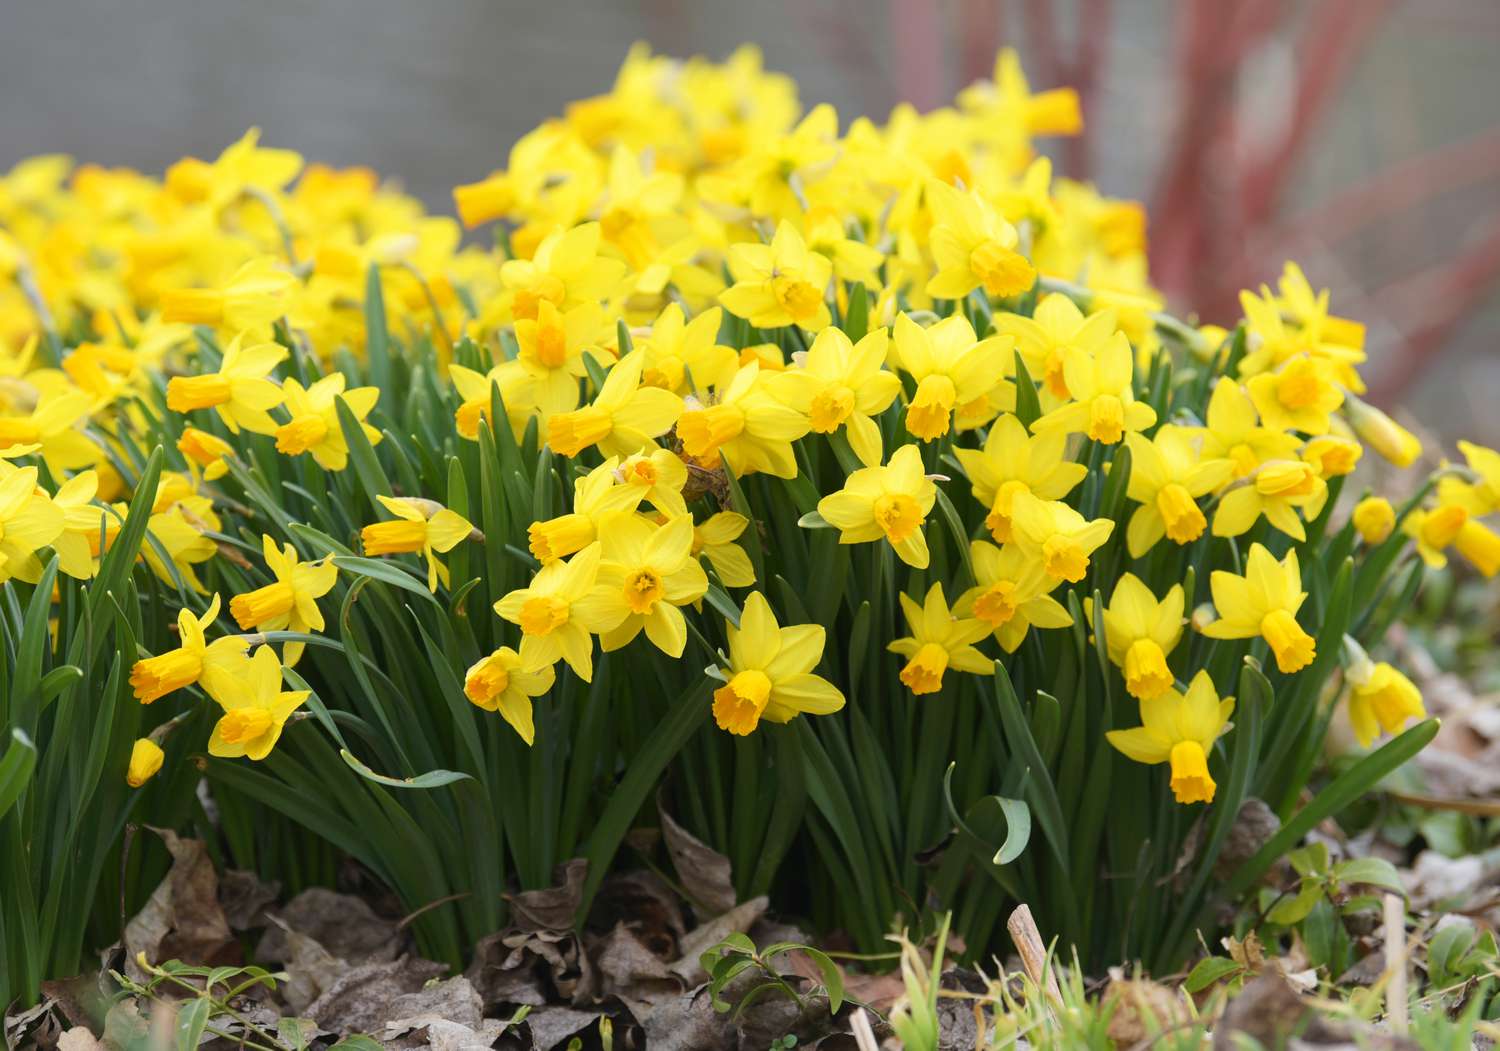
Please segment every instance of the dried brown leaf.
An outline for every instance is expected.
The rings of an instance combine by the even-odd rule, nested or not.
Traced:
[[[731,864],[728,859],[704,844],[675,821],[658,799],[658,808],[665,841],[675,870],[691,903],[702,914],[712,916],[722,915],[735,907],[738,900],[733,885]]]
[[[152,828],[164,841],[173,859],[171,869],[141,911],[128,922],[124,934],[127,974],[137,981],[145,978],[135,960],[141,952],[153,964],[176,958],[190,964],[217,964],[238,962],[239,950],[218,900],[218,878],[203,841],[181,838],[168,829]]]

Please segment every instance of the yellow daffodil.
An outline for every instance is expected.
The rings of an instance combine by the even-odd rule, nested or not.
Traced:
[[[929,243],[938,270],[925,286],[927,295],[944,299],[961,299],[976,288],[983,288],[986,295],[995,298],[1017,295],[1029,289],[1035,283],[1036,271],[1028,259],[1016,250],[1019,239],[1016,229],[976,194],[962,191],[936,180],[929,180],[924,190],[933,217]]]
[[[219,326],[236,334],[248,330],[262,332],[286,311],[297,279],[266,257],[262,257],[245,264],[220,288],[189,288],[169,290],[163,294],[161,302],[161,321],[168,323]]]
[[[1005,312],[995,314],[994,323],[997,332],[1013,336],[1028,372],[1056,404],[1071,398],[1064,371],[1065,349],[1074,347],[1094,356],[1102,353],[1117,327],[1117,316],[1114,310],[1106,308],[1085,316],[1071,298],[1060,293],[1050,293],[1039,300],[1033,317]]]
[[[1220,570],[1211,573],[1211,590],[1219,618],[1202,627],[1203,635],[1218,639],[1264,638],[1273,651],[1278,667],[1283,674],[1291,674],[1307,666],[1315,657],[1315,642],[1297,622],[1296,615],[1307,595],[1301,588],[1301,574],[1296,551],[1289,550],[1280,564],[1262,544],[1251,545],[1243,576]]]
[[[972,645],[992,632],[992,626],[988,621],[973,617],[958,617],[948,607],[941,583],[933,583],[921,605],[904,593],[898,597],[911,635],[891,641],[886,649],[908,659],[899,675],[900,681],[916,696],[941,691],[946,669],[978,675],[993,675],[995,663]]]
[[[26,447],[41,455],[54,477],[62,477],[66,472],[98,463],[102,449],[81,430],[93,406],[92,399],[84,391],[64,387],[42,395],[30,412],[0,416],[0,452],[12,452]]]
[[[639,517],[626,517],[612,523],[603,540],[603,555],[598,574],[598,607],[607,621],[619,620],[617,626],[601,634],[601,648],[607,653],[625,646],[644,630],[651,643],[674,659],[682,656],[688,633],[680,606],[696,603],[708,589],[708,579],[692,553],[694,534],[692,518],[682,514],[659,526]]]
[[[922,527],[936,500],[936,484],[926,476],[919,449],[913,445],[905,445],[896,450],[887,465],[861,468],[849,475],[840,491],[824,497],[818,503],[818,514],[840,532],[840,544],[862,543],[886,539],[905,563],[919,569],[927,568],[929,552]]]
[[[519,652],[526,667],[535,668],[565,660],[582,681],[592,681],[592,636],[618,627],[617,613],[605,601],[598,580],[603,545],[595,541],[566,561],[557,561],[541,567],[527,587],[514,590],[495,603],[495,612],[504,619],[520,626],[524,637]]]
[[[755,472],[788,479],[797,477],[797,464],[791,443],[809,433],[810,419],[778,399],[766,379],[773,374],[764,372],[759,364],[753,363],[738,368],[729,384],[705,406],[693,400],[678,421],[677,434],[687,455],[707,465],[715,465],[720,456],[738,478]]]
[[[1403,532],[1414,540],[1418,553],[1427,565],[1435,569],[1444,568],[1447,564],[1445,550],[1457,540],[1469,519],[1468,511],[1461,505],[1440,504],[1434,507],[1413,509],[1402,522]]]
[[[457,186],[453,190],[454,205],[462,223],[467,229],[506,217],[517,204],[517,194],[513,181],[503,173],[495,173],[483,180],[474,183]]]
[[[195,617],[190,610],[180,609],[177,617],[179,647],[160,655],[135,661],[129,677],[135,697],[143,704],[149,704],[175,690],[202,682],[206,689],[218,690],[226,679],[232,679],[237,673],[239,659],[243,658],[247,645],[244,639],[230,635],[207,643],[205,632],[217,618],[220,607],[219,596],[215,595],[202,617]]]
[[[736,512],[725,511],[716,513],[694,527],[693,556],[706,559],[725,587],[748,587],[756,583],[753,566],[744,548],[734,542],[747,528],[749,520]]]
[[[1234,708],[1234,700],[1231,696],[1220,700],[1207,671],[1201,671],[1193,678],[1186,695],[1170,688],[1141,704],[1142,726],[1132,729],[1106,732],[1110,744],[1134,761],[1150,765],[1170,762],[1171,774],[1170,786],[1178,803],[1213,802],[1217,786],[1208,769],[1208,755],[1218,737],[1224,732]]]
[[[1156,414],[1150,406],[1134,398],[1131,347],[1124,334],[1116,332],[1096,355],[1072,345],[1064,350],[1063,374],[1069,393],[1074,400],[1047,413],[1037,420],[1032,429],[1036,434],[1054,430],[1066,433],[1084,433],[1092,440],[1107,444],[1119,443],[1126,433],[1144,430],[1156,422]]]
[[[1310,521],[1321,512],[1328,495],[1327,485],[1310,464],[1301,460],[1273,460],[1261,464],[1252,476],[1223,494],[1214,518],[1213,531],[1215,536],[1239,536],[1249,531],[1262,515],[1275,528],[1299,541],[1307,538],[1299,512]]]
[[[35,553],[39,549],[56,541],[66,528],[66,518],[63,510],[37,488],[37,467],[24,467],[16,470],[0,481],[0,583],[13,578],[34,584],[41,575],[42,566]]]
[[[541,300],[536,319],[517,318],[514,327],[520,350],[517,358],[533,379],[532,394],[540,411],[546,415],[568,412],[576,408],[579,401],[579,381],[588,375],[586,359],[604,326],[604,311],[597,303],[582,303],[562,314],[550,301]]]
[[[1179,545],[1189,544],[1202,535],[1208,523],[1196,500],[1220,487],[1233,473],[1233,462],[1227,459],[1201,459],[1193,431],[1166,423],[1151,440],[1137,433],[1127,435],[1126,442],[1131,454],[1130,472],[1127,485],[1127,497],[1141,505],[1133,512],[1127,527],[1127,546],[1132,558],[1140,558],[1164,536]]]
[[[1383,497],[1371,496],[1363,499],[1356,505],[1351,515],[1351,520],[1365,543],[1372,546],[1382,543],[1393,531],[1396,521],[1395,511],[1389,501]]]
[[[669,390],[640,385],[644,356],[640,351],[633,351],[613,366],[592,403],[572,411],[552,415],[547,418],[547,443],[556,453],[571,457],[594,445],[606,456],[629,456],[654,446],[654,439],[669,431],[683,413],[683,400]]]
[[[719,728],[742,737],[753,732],[762,719],[784,724],[800,714],[827,715],[844,707],[844,695],[827,680],[812,672],[822,658],[826,630],[820,625],[806,624],[781,627],[761,592],[749,594],[738,626],[726,624],[729,655],[728,664],[716,672],[724,684],[714,690],[713,713]]]
[[[455,414],[456,430],[460,437],[470,440],[477,440],[480,421],[488,417],[491,410],[493,389],[498,389],[513,435],[519,442],[537,407],[535,399],[536,382],[519,361],[501,362],[484,375],[455,363],[449,366],[449,373],[461,402]]]
[[[1314,437],[1304,445],[1299,454],[1300,459],[1312,466],[1320,478],[1326,480],[1352,473],[1363,454],[1363,447],[1354,440],[1334,434]]]
[[[999,547],[984,541],[972,541],[969,548],[977,584],[962,595],[954,606],[955,615],[962,618],[975,618],[985,623],[1006,653],[1016,652],[1032,625],[1045,629],[1068,627],[1073,623],[1071,614],[1049,594],[1061,582],[1046,575],[1041,561],[1027,555],[1014,543]]]
[[[529,670],[517,652],[509,647],[500,647],[471,666],[465,676],[464,691],[469,700],[481,709],[498,712],[529,746],[534,744],[533,699],[551,689],[555,680],[555,669],[549,664]]]
[[[1438,486],[1440,503],[1462,505],[1473,517],[1482,517],[1500,509],[1500,452],[1466,441],[1458,441],[1458,447],[1465,457],[1469,475],[1463,478],[1450,474],[1440,478]]]
[[[1109,660],[1122,670],[1128,692],[1141,701],[1157,697],[1173,686],[1175,679],[1166,661],[1183,634],[1185,597],[1181,585],[1174,585],[1159,602],[1142,580],[1127,572],[1118,581],[1102,616]]]
[[[279,427],[267,412],[283,401],[282,388],[266,377],[287,355],[286,349],[273,341],[242,347],[243,336],[236,336],[225,350],[219,369],[215,372],[195,376],[171,378],[167,388],[167,406],[174,412],[184,413],[199,409],[214,408],[230,431],[237,434],[241,427],[259,434],[274,435]]]
[[[107,510],[94,502],[98,489],[99,477],[96,471],[85,471],[75,476],[62,485],[53,496],[53,505],[64,514],[63,532],[51,542],[59,558],[59,567],[62,572],[77,579],[91,579],[97,569],[97,559],[122,524]]]
[[[880,429],[872,418],[890,406],[902,388],[898,376],[882,368],[887,355],[888,334],[884,327],[871,331],[855,345],[839,327],[824,328],[795,367],[771,379],[772,388],[785,404],[808,418],[813,433],[830,434],[844,428],[850,446],[866,467],[878,465],[881,455]]]
[[[473,526],[459,514],[432,501],[404,498],[395,498],[382,495],[376,498],[396,520],[367,524],[361,531],[362,548],[367,556],[409,553],[420,553],[427,563],[429,589],[435,592],[440,580],[446,587],[448,575],[446,566],[436,556],[449,551],[473,532]]]
[[[239,659],[236,673],[216,682],[209,692],[224,711],[210,735],[208,749],[210,755],[225,758],[245,757],[256,761],[266,758],[278,741],[288,718],[310,695],[310,691],[282,691],[283,668],[270,646],[261,646],[251,657]]]
[[[1352,395],[1346,395],[1343,400],[1345,417],[1360,439],[1393,465],[1403,468],[1410,466],[1421,455],[1422,447],[1420,440],[1384,412]]]
[[[626,458],[615,471],[615,479],[622,486],[637,494],[640,501],[648,503],[660,513],[666,515],[680,515],[688,513],[682,491],[688,480],[688,468],[676,453],[661,448],[648,453],[639,453]]]
[[[336,582],[338,570],[329,556],[316,563],[301,562],[294,545],[288,543],[281,549],[268,534],[263,539],[263,554],[267,566],[275,577],[275,582],[249,592],[232,597],[228,609],[243,632],[258,628],[263,631],[318,632],[324,630],[325,622],[316,600],[330,591]],[[284,654],[285,665],[292,668],[300,658],[305,645],[300,642],[287,642]]]
[[[203,480],[213,481],[228,473],[229,468],[225,458],[235,455],[235,448],[216,436],[193,427],[185,427],[175,447],[192,463],[203,469]]]
[[[1001,383],[1013,350],[1013,338],[1005,336],[978,341],[967,318],[957,313],[925,329],[904,313],[897,316],[894,328],[894,351],[899,367],[916,381],[917,387],[910,401],[905,417],[907,430],[921,441],[931,441],[949,432],[954,409],[982,398]]]
[[[1494,577],[1500,570],[1500,534],[1470,516],[1465,521],[1453,543],[1454,547],[1486,577]]]
[[[1201,455],[1206,460],[1225,458],[1234,463],[1234,477],[1239,478],[1249,477],[1264,461],[1292,459],[1295,455],[1298,443],[1293,435],[1259,425],[1255,406],[1248,393],[1236,381],[1222,376],[1217,382],[1211,395],[1206,416],[1206,426],[1201,429]]]
[[[649,333],[636,339],[635,346],[644,353],[643,384],[685,394],[719,384],[738,366],[734,349],[717,343],[723,312],[721,307],[712,307],[687,322],[682,307],[674,302],[665,307],[652,324]]]
[[[1386,662],[1371,663],[1367,658],[1349,667],[1347,674],[1350,684],[1348,711],[1350,722],[1360,746],[1368,748],[1379,733],[1397,734],[1409,719],[1425,719],[1427,715],[1420,690],[1407,676]]]
[[[288,378],[282,385],[286,408],[292,419],[275,429],[277,450],[292,456],[309,451],[319,466],[330,471],[342,471],[348,464],[348,446],[337,414],[337,401],[342,400],[354,415],[367,439],[373,446],[383,438],[378,430],[364,421],[379,399],[379,388],[362,387],[345,391],[345,375],[335,373],[317,380],[305,390],[296,379]]]
[[[769,245],[747,242],[730,245],[727,264],[736,283],[720,295],[719,302],[734,315],[748,319],[751,325],[762,328],[775,328],[794,324],[816,332],[829,325],[831,318],[825,298],[833,267],[827,258],[809,250],[802,236],[792,224],[782,221]]]
[[[544,564],[566,557],[588,546],[601,536],[601,525],[610,518],[634,511],[646,494],[637,488],[617,484],[618,458],[611,457],[602,464],[574,481],[573,511],[546,521],[532,523],[528,528],[529,547],[534,557]]]
[[[1087,573],[1091,555],[1112,533],[1115,523],[1107,519],[1087,520],[1075,510],[1059,502],[1041,500],[1029,493],[1017,493],[1013,499],[1011,517],[1014,542],[1030,556],[1039,559],[1048,577],[1055,581],[1080,582]]]
[[[626,271],[625,263],[599,255],[601,228],[595,221],[551,234],[542,240],[530,257],[507,260],[500,268],[500,278],[509,293],[512,318],[534,320],[538,317],[540,302],[544,300],[563,312],[583,303],[596,303],[607,298],[618,286]]]
[[[1254,376],[1247,382],[1248,391],[1264,425],[1274,430],[1302,432],[1311,435],[1321,435],[1329,432],[1331,414],[1344,403],[1344,390],[1337,383],[1331,366],[1324,360],[1305,354],[1288,360],[1275,371]]]
[[[975,500],[991,509],[985,523],[997,543],[1006,543],[1012,538],[1011,507],[1016,493],[1029,493],[1043,500],[1062,500],[1087,474],[1087,466],[1066,459],[1066,436],[1058,432],[1028,436],[1025,426],[1015,415],[1004,414],[992,424],[981,451],[959,447],[953,450],[970,482]]]
[[[126,782],[132,788],[140,788],[160,771],[164,760],[164,754],[160,746],[148,738],[140,738],[134,742],[127,767]]]

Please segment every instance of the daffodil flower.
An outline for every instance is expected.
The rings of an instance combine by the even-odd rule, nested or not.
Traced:
[[[636,488],[617,484],[618,458],[612,457],[574,481],[573,511],[546,521],[532,523],[528,528],[529,550],[541,563],[547,564],[577,552],[599,539],[602,524],[613,517],[635,511],[645,494]]]
[[[762,719],[784,724],[800,714],[827,715],[844,707],[845,696],[827,680],[812,672],[822,658],[826,630],[819,624],[780,626],[763,595],[757,591],[747,597],[739,625],[726,624],[729,654],[728,665],[717,670],[723,684],[714,691],[713,714],[719,728],[742,737],[753,732]]]
[[[500,278],[508,293],[513,319],[534,321],[538,316],[541,302],[545,300],[563,312],[579,304],[604,300],[618,287],[626,271],[626,265],[621,261],[599,255],[602,233],[599,222],[588,222],[549,235],[540,242],[530,257],[507,260],[500,268]]]
[[[132,788],[140,788],[160,771],[164,758],[164,753],[158,744],[148,738],[140,738],[134,742],[127,766],[126,782]]]
[[[214,481],[228,473],[229,466],[225,459],[235,454],[234,447],[217,436],[190,426],[184,428],[176,444],[177,448],[191,464],[202,469],[204,481]]]
[[[775,328],[794,324],[817,332],[828,325],[831,319],[825,296],[832,273],[832,265],[824,256],[809,250],[802,236],[792,224],[782,221],[769,245],[745,242],[730,245],[727,264],[736,283],[719,296],[720,303],[734,315],[748,319],[751,325],[762,328]]]
[[[1006,653],[1013,653],[1018,649],[1030,628],[1056,629],[1072,626],[1072,615],[1050,594],[1061,582],[1045,574],[1042,561],[1027,555],[1014,543],[998,547],[986,541],[972,541],[969,547],[977,585],[963,593],[953,607],[955,616],[983,620]]]
[[[338,417],[337,404],[341,399],[351,411],[371,445],[377,444],[383,437],[378,430],[364,421],[377,402],[380,393],[377,387],[361,387],[345,391],[346,378],[342,373],[334,373],[316,381],[305,390],[295,378],[288,378],[282,385],[286,408],[291,419],[274,430],[277,450],[290,456],[309,451],[320,467],[330,471],[342,471],[348,464],[348,446]]]
[[[919,449],[913,445],[905,445],[896,450],[887,465],[861,468],[849,475],[842,490],[820,499],[817,512],[827,523],[840,530],[840,544],[862,543],[886,539],[904,563],[920,569],[928,565],[930,555],[922,527],[936,500],[936,485],[925,474]]]
[[[1218,618],[1203,627],[1202,634],[1215,639],[1238,639],[1262,636],[1272,649],[1279,669],[1284,674],[1291,674],[1310,664],[1315,656],[1315,642],[1297,622],[1296,615],[1307,595],[1301,588],[1301,575],[1296,550],[1289,550],[1280,564],[1262,544],[1251,545],[1244,576],[1221,570],[1213,572],[1210,583]]]
[[[661,514],[672,516],[686,514],[687,508],[682,492],[688,478],[688,470],[680,457],[670,450],[658,449],[648,453],[639,453],[626,458],[615,470],[614,475],[619,484],[637,496],[638,502],[647,502]]]
[[[282,388],[267,378],[268,374],[287,357],[287,350],[276,342],[263,342],[244,347],[242,334],[236,336],[226,348],[219,368],[216,372],[187,377],[172,377],[167,386],[167,406],[174,412],[184,413],[199,409],[214,408],[231,432],[238,434],[241,427],[259,434],[274,435],[279,427],[267,411],[283,402]]]
[[[555,670],[551,664],[529,669],[517,652],[509,647],[500,647],[471,666],[465,676],[464,693],[474,705],[484,710],[498,712],[529,746],[534,743],[533,698],[542,695],[552,688],[555,680]]]
[[[1275,371],[1252,376],[1247,385],[1250,396],[1265,426],[1280,431],[1296,431],[1311,435],[1326,434],[1331,426],[1331,414],[1344,403],[1345,393],[1337,383],[1328,362],[1304,353],[1288,360]]]
[[[266,758],[278,741],[288,718],[310,695],[310,691],[282,691],[283,668],[270,646],[260,646],[250,658],[241,658],[236,673],[217,682],[210,693],[224,711],[210,735],[208,749],[210,755],[226,758],[244,757],[257,761]]]
[[[521,626],[523,637],[519,653],[527,668],[535,668],[565,660],[582,681],[592,681],[592,635],[614,629],[623,617],[605,601],[598,583],[602,546],[597,540],[566,561],[557,561],[541,567],[527,587],[514,590],[496,602],[494,608],[499,617]]]
[[[1144,430],[1155,422],[1157,416],[1151,406],[1135,399],[1133,388],[1133,367],[1130,344],[1124,334],[1116,332],[1096,355],[1074,346],[1065,349],[1063,364],[1064,381],[1073,400],[1043,415],[1032,427],[1034,434],[1056,430],[1065,433],[1084,433],[1092,440],[1105,444],[1119,443],[1126,433]]]
[[[679,607],[696,603],[705,593],[709,584],[705,573],[692,554],[693,526],[691,517],[683,514],[657,526],[640,517],[625,517],[613,523],[603,539],[603,556],[598,573],[598,607],[607,621],[619,620],[617,626],[601,634],[601,647],[605,653],[620,649],[644,631],[651,643],[673,658],[681,657],[687,640],[686,624]]]
[[[223,287],[215,289],[170,289],[163,293],[161,303],[161,321],[168,323],[217,326],[238,333],[248,330],[263,331],[285,313],[297,278],[279,267],[268,257],[260,257],[247,263],[236,272]]]
[[[229,611],[243,632],[256,628],[264,631],[318,632],[324,630],[325,622],[316,600],[331,590],[336,582],[338,570],[329,556],[316,563],[303,563],[291,542],[280,549],[272,537],[263,535],[263,553],[266,564],[275,577],[274,583],[231,598]],[[302,642],[287,642],[284,654],[285,665],[290,668],[297,663],[304,649]]]
[[[533,380],[533,392],[538,408],[546,415],[568,412],[576,408],[579,400],[579,381],[588,375],[586,359],[605,324],[603,307],[593,302],[582,303],[562,313],[549,300],[541,300],[536,319],[520,318],[515,323],[515,332],[520,350],[517,358]]]
[[[881,453],[880,429],[872,418],[887,409],[900,392],[900,378],[882,367],[887,355],[888,334],[884,328],[876,328],[854,345],[841,329],[830,327],[823,329],[797,365],[769,382],[784,403],[808,417],[813,433],[830,434],[844,428],[851,448],[867,467],[879,464]]]
[[[1420,690],[1407,676],[1386,662],[1370,663],[1367,658],[1347,670],[1350,687],[1347,710],[1352,728],[1361,747],[1368,748],[1379,733],[1397,734],[1409,719],[1425,719],[1426,712]]]
[[[1303,460],[1273,460],[1260,465],[1253,476],[1222,494],[1214,519],[1213,532],[1215,536],[1229,537],[1244,535],[1262,515],[1278,530],[1299,541],[1306,539],[1305,528],[1298,512],[1311,521],[1321,512],[1328,495],[1327,485],[1312,466]]]
[[[1248,393],[1233,379],[1220,377],[1210,397],[1205,426],[1195,431],[1201,438],[1200,454],[1204,460],[1227,459],[1234,464],[1234,477],[1243,478],[1252,474],[1259,465],[1268,460],[1294,458],[1298,443],[1294,435],[1259,425],[1256,409]]]
[[[446,586],[448,577],[447,568],[436,556],[440,553],[446,553],[473,532],[473,525],[456,512],[432,502],[382,496],[376,497],[386,510],[395,516],[395,520],[366,525],[361,531],[361,540],[364,552],[368,556],[409,553],[420,553],[427,563],[429,589],[435,592],[440,581]]]
[[[807,434],[811,425],[807,416],[779,400],[765,379],[768,375],[758,363],[752,363],[737,369],[728,385],[706,405],[692,401],[678,422],[677,434],[686,455],[711,466],[721,457],[738,477],[760,472],[787,479],[797,477],[797,465],[791,443]]]
[[[1208,672],[1201,671],[1193,678],[1186,695],[1171,688],[1141,703],[1142,726],[1132,729],[1108,731],[1105,735],[1112,746],[1134,761],[1150,765],[1170,762],[1170,786],[1178,803],[1213,802],[1217,786],[1208,768],[1208,757],[1216,740],[1224,731],[1235,706],[1231,696],[1220,700]]]
[[[1091,554],[1109,538],[1116,523],[1107,519],[1086,520],[1079,512],[1059,502],[1041,500],[1029,493],[1016,493],[1012,506],[1012,527],[1015,541],[1025,553],[1040,561],[1047,575],[1054,580],[1078,583],[1087,574]]]
[[[1100,354],[1117,329],[1117,313],[1112,309],[1106,308],[1085,316],[1069,296],[1053,292],[1038,300],[1033,317],[1006,312],[998,312],[993,320],[997,332],[1013,336],[1029,375],[1040,382],[1043,393],[1050,401],[1049,409],[1072,398],[1064,372],[1065,349],[1074,346],[1092,355]]]
[[[934,583],[929,589],[921,606],[904,592],[898,596],[911,635],[891,641],[886,648],[891,652],[906,658],[907,662],[899,674],[900,681],[916,696],[940,691],[947,669],[978,675],[993,675],[995,663],[972,645],[991,633],[993,629],[988,621],[975,617],[958,617],[948,607],[941,583]]]
[[[644,353],[642,384],[669,390],[682,395],[726,382],[725,377],[737,368],[737,356],[735,350],[717,343],[723,312],[721,307],[711,307],[687,322],[681,305],[674,302],[665,307],[646,333],[635,340],[635,347]]]
[[[1028,436],[1025,425],[1014,415],[1006,414],[999,417],[991,427],[981,450],[958,448],[952,450],[970,481],[975,499],[990,510],[985,523],[997,543],[1006,543],[1012,538],[1011,509],[1015,494],[1025,492],[1044,500],[1062,500],[1087,474],[1087,466],[1066,458],[1066,435],[1057,432]]]
[[[934,220],[930,236],[930,247],[938,269],[924,289],[929,296],[945,299],[961,299],[976,288],[982,288],[988,296],[995,298],[1017,295],[1028,290],[1036,281],[1036,271],[1028,259],[1016,250],[1019,240],[1017,230],[975,193],[962,191],[936,180],[929,180],[924,191]]]
[[[1207,521],[1196,500],[1215,490],[1229,479],[1233,472],[1233,462],[1227,459],[1201,459],[1192,431],[1167,424],[1160,427],[1152,440],[1134,432],[1126,436],[1126,444],[1132,454],[1126,497],[1141,504],[1133,513],[1127,527],[1127,545],[1132,558],[1140,558],[1164,536],[1180,546],[1190,543],[1203,534]]]
[[[594,445],[606,456],[628,456],[654,446],[654,439],[671,429],[683,413],[683,400],[675,394],[660,388],[640,385],[645,356],[639,351],[633,351],[612,367],[593,402],[575,410],[547,416],[547,443],[556,453],[571,457]]]
[[[1143,701],[1157,697],[1173,686],[1175,679],[1167,664],[1167,659],[1183,635],[1185,598],[1182,585],[1174,585],[1160,601],[1140,579],[1127,572],[1118,581],[1107,605],[1101,612],[1108,655],[1111,662],[1121,669],[1129,694]]]
[[[38,469],[34,467],[22,467],[0,480],[0,582],[15,578],[34,584],[41,576],[42,566],[35,554],[37,549],[52,543],[63,533],[66,523],[65,513],[37,488]]]
[[[180,647],[160,655],[135,661],[129,677],[135,697],[143,704],[149,704],[172,691],[202,682],[211,693],[218,690],[226,679],[232,679],[247,647],[245,639],[230,635],[208,643],[204,632],[218,617],[221,601],[216,593],[202,617],[195,617],[189,609],[179,609],[177,620]]]
[[[895,355],[901,369],[918,383],[906,412],[906,429],[921,441],[931,441],[949,432],[954,409],[984,397],[1001,383],[1011,359],[1013,339],[1007,335],[978,341],[971,323],[961,314],[955,314],[925,329],[904,313],[897,316],[894,328]]]

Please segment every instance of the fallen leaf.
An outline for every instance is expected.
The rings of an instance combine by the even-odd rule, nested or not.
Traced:
[[[738,900],[733,884],[731,864],[727,858],[707,846],[676,822],[662,805],[659,797],[658,806],[664,837],[673,866],[691,904],[704,914],[714,916],[723,914],[734,908]]]
[[[143,908],[127,923],[124,934],[126,973],[137,982],[146,978],[135,960],[141,952],[152,964],[174,959],[193,964],[218,964],[238,962],[239,949],[218,900],[218,879],[203,841],[181,838],[168,829],[152,828],[162,839],[173,858],[171,869]]]
[[[575,917],[582,900],[582,887],[588,872],[587,859],[573,858],[558,867],[554,874],[557,884],[550,888],[526,891],[505,897],[511,906],[513,926],[523,931],[572,931],[575,924]]]
[[[593,956],[600,979],[600,994],[617,996],[628,1004],[640,1002],[653,1004],[676,997],[689,985],[669,969],[668,963],[650,951],[637,935],[623,924],[619,924],[594,948]]]
[[[65,1030],[58,1039],[57,1045],[58,1051],[104,1051],[104,1045],[100,1043],[90,1030],[80,1026]]]
[[[295,931],[315,941],[329,954],[352,963],[378,962],[392,960],[401,949],[402,936],[396,922],[378,915],[363,899],[324,888],[313,887],[300,893],[275,914],[281,922],[269,925],[256,950],[256,959],[269,962],[284,962],[291,958],[286,931]]]
[[[1119,968],[1111,968],[1109,982],[1101,998],[1101,1006],[1114,1005],[1108,1027],[1108,1036],[1119,1046],[1128,1047],[1144,1040],[1187,1019],[1190,1014],[1181,992],[1149,980],[1127,978]]]
[[[590,909],[589,922],[591,927],[600,931],[608,931],[621,921],[634,930],[651,951],[664,959],[675,959],[679,954],[678,944],[686,932],[680,896],[657,874],[645,869],[608,876],[604,881]]]
[[[220,904],[230,928],[236,932],[267,926],[265,907],[277,901],[280,895],[281,885],[278,881],[265,882],[252,872],[242,870],[228,870],[220,877],[218,895]]]
[[[591,961],[574,933],[547,931],[528,932],[511,928],[480,940],[465,974],[481,994],[487,1009],[503,1004],[544,1005],[562,1001],[577,1004],[588,1002],[593,996],[595,977]]]
[[[445,965],[413,957],[403,956],[393,960],[355,965],[343,973],[306,1009],[305,1014],[331,1033],[373,1033],[393,1017],[394,1004],[405,994],[417,992],[429,979],[439,976],[447,970]]]
[[[566,1039],[595,1023],[601,1016],[601,1012],[594,1010],[582,1010],[566,1007],[545,1007],[528,1013],[524,1022],[530,1029],[534,1045],[534,1051],[549,1051]]]

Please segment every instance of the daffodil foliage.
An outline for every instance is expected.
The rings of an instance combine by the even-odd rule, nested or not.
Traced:
[[[1135,957],[1175,965],[1227,886],[1211,876],[1238,809],[1254,796],[1279,811],[1285,831],[1226,884],[1239,895],[1298,834],[1366,789],[1431,737],[1419,693],[1399,670],[1364,657],[1418,586],[1422,569],[1459,553],[1488,575],[1500,568],[1500,539],[1482,520],[1500,505],[1500,453],[1474,446],[1400,507],[1368,492],[1352,510],[1338,499],[1367,449],[1405,468],[1422,452],[1414,436],[1361,398],[1365,335],[1291,264],[1224,328],[1177,321],[1148,282],[1143,209],[1055,175],[1033,140],[1078,132],[1078,98],[1066,88],[1032,92],[1011,52],[948,108],[845,122],[827,105],[803,112],[793,85],[745,49],[721,64],[631,52],[612,87],[521,138],[500,168],[454,190],[455,218],[429,213],[369,170],[325,168],[249,134],[212,160],[184,158],[158,177],[40,156],[0,178],[0,555],[7,670],[41,659],[56,687],[81,632],[131,628],[110,679],[129,702],[86,714],[11,696],[0,715],[57,765],[64,720],[99,719],[104,792],[157,823],[185,779],[206,770],[230,856],[271,867],[316,848],[354,856],[409,905],[425,952],[453,960],[503,921],[506,888],[547,886],[559,861],[589,859],[584,906],[655,796],[732,862],[736,885],[878,951],[888,927],[952,909],[969,953],[999,948],[998,919],[1018,899],[1090,961]],[[1341,665],[1360,742],[1400,734],[1326,787],[1317,769]],[[44,796],[0,757],[0,829],[11,839],[84,803],[81,796]],[[42,637],[55,579],[64,615],[86,595],[93,627],[71,614]],[[5,912],[7,951],[31,944]],[[270,849],[271,835],[302,837],[309,850]],[[38,884],[55,860],[4,877]]]

